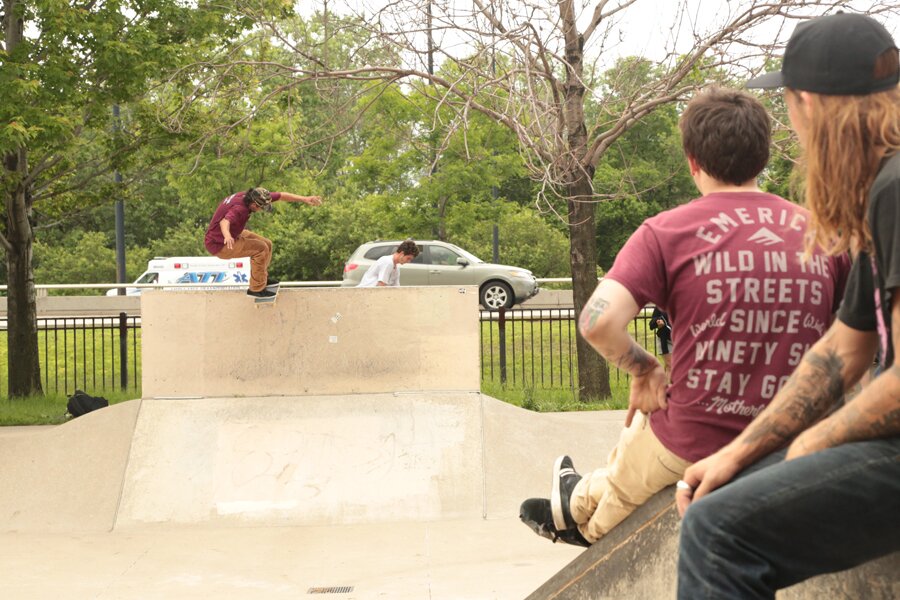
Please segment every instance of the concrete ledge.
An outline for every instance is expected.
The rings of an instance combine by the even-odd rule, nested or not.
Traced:
[[[528,596],[527,600],[620,600],[626,598],[674,598],[677,562],[677,548],[679,523],[673,500],[673,487],[659,492],[606,536],[585,551],[548,581]]]
[[[619,600],[625,598],[675,598],[677,586],[677,559],[680,522],[674,503],[674,485],[658,493],[606,536],[589,548],[530,595],[526,600]],[[778,600],[832,600],[843,599],[890,600],[900,597],[900,552],[843,572],[816,577],[777,593]]]
[[[480,391],[478,298],[475,286],[461,287],[379,288],[325,288],[281,291],[275,305],[257,305],[243,292],[220,291],[150,292],[142,295],[142,390],[145,397],[198,396],[285,396],[412,391]]]
[[[140,314],[140,296],[41,296],[36,299],[36,311],[40,318],[56,316],[62,317],[75,316],[116,316],[123,311],[131,316]],[[3,296],[0,300],[0,318],[5,318],[7,314],[7,297]]]

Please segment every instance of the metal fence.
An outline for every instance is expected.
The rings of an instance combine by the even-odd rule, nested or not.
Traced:
[[[90,393],[116,390],[139,389],[141,373],[140,345],[141,327],[139,316],[122,313],[113,317],[64,317],[38,318],[38,340],[43,390],[47,393],[70,395],[78,388]],[[0,396],[8,396],[8,356],[4,339],[0,375]]]
[[[577,323],[573,309],[502,309],[496,312],[480,311],[481,381],[493,381],[513,387],[576,389],[577,383],[577,365],[575,341]],[[632,320],[629,330],[636,341],[653,354],[657,354],[657,338],[649,326],[652,308],[643,310]],[[628,377],[627,373],[610,366],[610,382],[617,382]]]
[[[141,374],[141,327],[140,316],[122,313],[115,317],[76,317],[38,318],[42,384],[45,392],[71,395],[76,388],[91,392],[118,390],[139,390]],[[545,388],[574,389],[577,385],[577,364],[575,347],[576,323],[573,309],[518,309],[480,312],[480,351],[481,379],[517,388]],[[629,331],[640,344],[653,354],[657,354],[657,339],[649,325],[651,310],[645,309],[632,320]],[[0,396],[6,396],[8,389],[6,352],[0,351]],[[610,381],[614,383],[627,378],[627,374],[611,366]]]

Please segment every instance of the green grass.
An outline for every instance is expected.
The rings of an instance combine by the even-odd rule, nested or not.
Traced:
[[[100,318],[93,321],[98,326],[90,327],[91,320],[81,321],[59,319],[56,324],[51,318],[48,327],[58,326],[59,330],[43,329],[38,331],[39,358],[41,365],[41,382],[44,393],[63,397],[72,394],[76,388],[91,394],[102,395],[120,389],[121,370],[118,327],[110,326],[108,318],[102,328]],[[134,392],[139,397],[141,357],[141,330],[128,328],[127,336],[127,374],[129,389],[136,388]],[[8,395],[8,373],[7,334],[4,330],[0,335],[0,399]],[[79,323],[78,329],[73,327],[73,323]]]
[[[577,387],[577,363],[575,355],[575,323],[572,319],[565,318],[550,321],[508,320],[505,327],[506,367],[506,384],[501,383],[500,331],[498,321],[481,322],[482,381],[481,392],[518,406],[540,412],[623,409],[627,408],[629,379],[627,374],[615,368],[610,368],[611,398],[601,402],[581,402],[573,388]],[[637,317],[629,324],[629,333],[651,353],[656,353],[656,337],[647,327],[646,317]],[[545,310],[541,315],[546,319],[551,313]]]
[[[558,412],[625,409],[628,405],[628,389],[627,384],[623,379],[623,384],[611,385],[612,397],[602,402],[582,402],[578,400],[577,394],[570,389],[556,389],[525,387],[527,388],[514,388],[502,385],[498,382],[482,381],[481,392],[487,395],[517,406],[536,412]]]
[[[12,399],[6,398],[0,399],[0,426],[23,425],[38,425],[59,424],[66,421],[66,412],[67,396],[60,394],[48,394],[46,395]],[[139,392],[130,390],[125,392],[111,392],[92,394],[102,396],[113,404],[139,397]]]

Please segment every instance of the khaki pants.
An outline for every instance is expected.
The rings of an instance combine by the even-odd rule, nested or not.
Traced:
[[[603,536],[656,493],[680,479],[691,463],[680,458],[665,448],[653,433],[647,417],[638,412],[629,428],[623,430],[619,442],[609,455],[607,469],[584,474],[574,490],[570,499],[570,510],[580,532],[592,544]]]
[[[229,259],[249,256],[251,261],[251,272],[249,288],[252,291],[260,291],[265,288],[268,277],[268,269],[272,255],[272,242],[265,238],[245,229],[238,238],[234,240],[233,249],[225,247],[214,256],[223,259]]]

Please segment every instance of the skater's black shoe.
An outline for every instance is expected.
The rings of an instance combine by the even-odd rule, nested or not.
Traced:
[[[550,540],[555,543],[559,541],[573,545],[585,547],[592,545],[584,538],[576,527],[563,531],[558,531],[553,523],[550,499],[540,498],[532,498],[523,502],[520,507],[520,519],[537,534]]]
[[[577,483],[581,480],[581,476],[574,470],[573,462],[569,456],[564,455],[557,458],[554,465],[551,496],[550,498],[553,522],[558,531],[563,531],[575,528],[575,522],[571,515],[570,506],[571,495]]]
[[[266,287],[270,287],[279,285],[281,281],[271,278],[267,278]]]
[[[258,298],[268,298],[272,297],[276,295],[276,293],[263,289],[264,290],[256,291],[248,290],[246,295]]]

